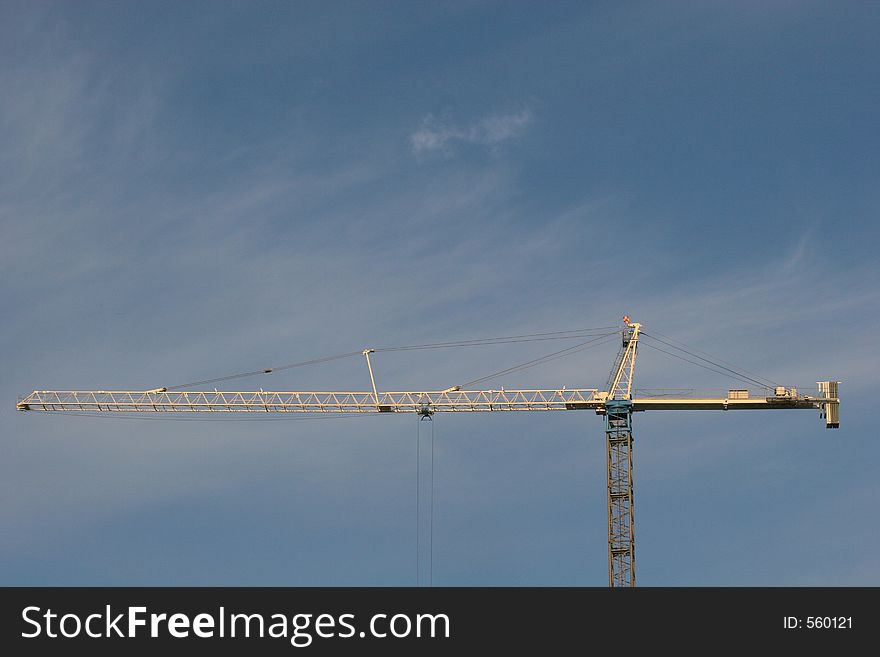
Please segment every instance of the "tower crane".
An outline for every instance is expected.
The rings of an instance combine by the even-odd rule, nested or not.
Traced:
[[[371,390],[358,392],[182,391],[163,387],[144,391],[71,391],[35,390],[16,403],[19,411],[99,413],[338,413],[346,414],[410,413],[428,416],[441,412],[563,411],[590,410],[603,417],[605,426],[608,521],[608,582],[611,587],[635,587],[635,558],[632,419],[634,413],[664,410],[752,410],[819,409],[828,429],[839,428],[839,381],[819,381],[817,395],[803,395],[794,387],[775,386],[754,397],[746,389],[730,389],[725,397],[651,396],[634,397],[634,375],[640,335],[644,335],[641,324],[625,316],[621,344],[605,389],[463,389],[459,385],[437,391],[380,392],[377,388],[370,355],[377,350],[368,349],[340,356],[364,355],[370,376]],[[273,372],[272,368],[236,376]],[[296,365],[323,362],[331,357]]]

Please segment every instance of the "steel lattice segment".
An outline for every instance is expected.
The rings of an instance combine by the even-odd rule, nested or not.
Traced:
[[[624,400],[606,401],[606,436],[607,460],[609,587],[635,587],[634,508],[632,460],[632,434],[631,429],[632,403]]]
[[[633,323],[624,331],[622,345],[617,357],[612,375],[607,388],[610,399],[628,400],[632,398],[634,374],[638,343],[638,338],[641,324]]]
[[[435,391],[417,392],[387,392],[375,394],[370,392],[220,392],[134,391],[34,391],[16,404],[19,410],[100,412],[278,412],[301,413],[454,412],[493,411],[540,411],[586,409],[600,409],[603,402],[597,399],[595,389],[534,390]]]
[[[34,391],[17,402],[17,410],[111,412],[267,412],[332,413],[425,412],[577,410],[590,409],[602,413],[609,396],[594,389],[563,389],[397,392],[305,392],[301,391],[287,392],[249,391],[244,392],[194,391]],[[829,421],[839,422],[839,397],[828,395],[819,397],[792,395],[739,398],[661,397],[632,399],[632,411],[661,410],[741,410],[830,408]]]

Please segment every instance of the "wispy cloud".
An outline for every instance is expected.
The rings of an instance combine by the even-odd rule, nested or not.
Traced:
[[[492,114],[466,126],[455,125],[444,122],[431,115],[425,118],[420,129],[410,135],[410,143],[413,153],[436,152],[450,152],[454,144],[459,143],[474,144],[492,147],[521,135],[532,120],[532,112],[526,108],[517,112]]]

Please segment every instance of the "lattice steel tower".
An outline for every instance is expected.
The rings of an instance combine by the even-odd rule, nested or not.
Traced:
[[[629,323],[627,316],[621,347],[607,387],[607,397],[605,404],[607,486],[608,512],[608,557],[609,587],[635,587],[634,501],[633,484],[632,387],[641,323]]]

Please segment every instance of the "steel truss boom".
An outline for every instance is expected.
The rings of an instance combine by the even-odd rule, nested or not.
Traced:
[[[354,392],[178,391],[34,391],[17,402],[17,409],[23,411],[72,411],[104,413],[202,412],[303,413],[393,413],[528,411],[591,410],[604,415],[607,401],[597,389],[562,389],[395,392],[378,392],[378,404],[372,391]],[[633,411],[662,410],[723,410],[812,409],[839,403],[839,398],[797,395],[740,398],[679,398],[657,397],[634,398],[631,402]]]

